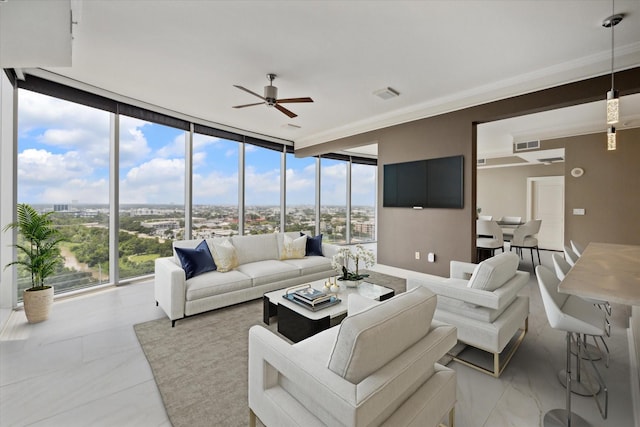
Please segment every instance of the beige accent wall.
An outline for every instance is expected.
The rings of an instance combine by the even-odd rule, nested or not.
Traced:
[[[477,172],[477,207],[482,209],[481,215],[491,215],[496,220],[503,216],[519,216],[526,221],[527,189],[527,177],[565,176],[565,167],[563,161],[549,165],[536,165],[490,168],[479,168]]]
[[[603,100],[610,83],[610,76],[606,75],[590,79],[432,117],[406,123],[302,148],[296,150],[296,157],[313,156],[342,149],[378,142],[378,233],[377,260],[381,264],[448,277],[450,260],[472,261],[475,257],[476,156],[476,126],[481,123],[599,100]],[[433,209],[415,210],[404,208],[382,208],[383,164],[455,155],[464,155],[464,209]],[[640,67],[616,73],[616,87],[622,96],[640,92]],[[428,252],[436,253],[436,263],[429,263],[426,256]],[[421,259],[416,261],[414,255],[416,251],[421,252]],[[629,198],[632,190],[627,188]]]
[[[617,130],[617,151],[606,151],[606,134],[602,133],[565,138],[561,140],[565,147],[566,162],[565,167],[565,243],[572,239],[584,245],[592,241],[609,243],[630,244],[640,244],[640,129]],[[584,174],[578,178],[571,176],[571,170],[577,167],[584,169]],[[573,208],[585,208],[585,216],[573,215]]]

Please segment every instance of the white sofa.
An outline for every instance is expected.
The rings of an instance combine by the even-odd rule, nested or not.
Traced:
[[[488,369],[466,360],[460,356],[455,360],[497,377],[501,374],[521,342],[528,329],[529,297],[517,295],[528,282],[529,272],[518,271],[519,257],[513,253],[502,253],[478,264],[450,261],[450,278],[440,278],[436,276],[430,279],[408,278],[407,289],[425,287],[438,295],[438,305],[433,319],[458,327],[459,341],[493,354],[493,368]],[[516,342],[502,355],[504,349],[519,331]]]
[[[248,400],[250,412],[250,425],[255,426],[257,416],[266,427],[303,426],[396,426],[436,427],[449,412],[450,426],[453,420],[453,410],[456,400],[456,375],[454,371],[437,363],[456,343],[456,327],[432,321],[437,297],[425,288],[418,288],[378,303],[357,295],[349,295],[347,316],[342,323],[295,344],[291,344],[262,326],[253,326],[249,332]]]
[[[234,236],[229,239],[235,250],[239,266],[228,272],[209,271],[188,279],[175,252],[175,248],[195,248],[202,240],[186,240],[173,242],[174,256],[155,259],[155,294],[156,304],[162,308],[175,326],[176,320],[192,315],[262,297],[266,292],[329,277],[336,274],[331,265],[331,259],[340,247],[322,242],[322,256],[307,256],[297,259],[281,259],[284,234],[293,239],[301,236],[299,232],[256,235]],[[224,239],[207,239],[208,248],[213,248],[213,243]]]

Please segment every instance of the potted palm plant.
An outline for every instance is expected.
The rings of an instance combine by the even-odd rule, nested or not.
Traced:
[[[50,217],[54,212],[40,214],[29,204],[17,204],[17,221],[7,225],[3,230],[16,229],[24,240],[14,245],[19,251],[18,259],[6,265],[5,268],[14,265],[21,265],[31,274],[31,287],[25,290],[23,294],[23,300],[26,316],[29,323],[36,323],[47,319],[52,305],[54,291],[53,286],[45,285],[45,279],[55,273],[56,266],[61,258],[58,246],[63,239],[60,234],[59,230],[55,228]]]

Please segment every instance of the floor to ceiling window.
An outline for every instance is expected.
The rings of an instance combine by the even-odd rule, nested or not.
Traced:
[[[377,165],[371,165],[359,164],[353,163],[351,169],[351,202],[350,206],[351,210],[350,220],[351,224],[351,243],[370,241],[375,240],[376,187],[377,189],[376,180]]]
[[[238,233],[238,170],[239,142],[232,141],[195,133],[193,140],[193,195],[192,238],[197,239],[204,239],[216,236],[230,236]]]
[[[347,197],[346,193],[347,185],[347,162],[345,161],[321,158],[321,182],[320,211],[321,215],[320,222],[320,230],[323,235],[323,239],[330,242],[342,243],[346,243],[346,230]]]
[[[262,234],[280,231],[280,206],[281,152],[245,143],[245,197],[244,234]]]
[[[316,195],[316,158],[297,158],[291,153],[287,153],[286,158],[286,208],[285,231],[305,231],[311,234],[315,233],[316,225],[316,211],[315,207]]]
[[[18,90],[18,134],[17,177],[18,203],[28,203],[41,212],[54,211],[53,220],[65,238],[60,250],[62,257],[55,275],[46,281],[53,285],[56,293],[61,293],[79,289],[109,281],[108,249],[109,245],[108,215],[109,199],[109,168],[110,114],[104,111],[26,90]],[[30,276],[18,266],[18,298],[22,299],[22,290],[30,285]]]
[[[112,276],[118,280],[153,274],[155,257],[172,255],[172,242],[190,234],[194,239],[235,235],[242,229],[244,234],[270,233],[285,230],[323,233],[325,241],[341,243],[375,240],[376,167],[349,162],[348,158],[297,158],[282,145],[234,133],[189,122],[37,78],[18,82],[17,197],[19,203],[29,203],[41,211],[57,211],[53,218],[67,240],[61,247],[62,258],[56,275],[51,281],[58,293],[110,282]],[[117,272],[110,272],[110,223],[119,223]],[[185,156],[189,152],[189,127],[194,128],[190,180],[185,182],[189,164]],[[116,146],[118,174],[110,174],[110,148]],[[19,284],[18,295],[28,284],[28,276],[18,269]],[[191,212],[185,212],[185,194],[192,194]],[[119,135],[111,135],[111,118],[119,127]],[[110,222],[111,213],[117,215],[117,222]],[[185,223],[191,223],[191,230],[185,230]],[[118,190],[110,195],[110,185]],[[119,209],[110,205],[112,199]],[[287,193],[281,197],[283,186]]]
[[[185,151],[186,143],[186,135],[185,131],[125,116],[120,116],[120,138],[119,142],[120,164],[119,176],[120,200],[119,260],[120,278],[127,278],[154,273],[154,258],[172,255],[172,240],[184,238]]]

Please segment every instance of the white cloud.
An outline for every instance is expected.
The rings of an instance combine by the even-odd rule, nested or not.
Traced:
[[[21,185],[32,185],[38,183],[45,183],[48,185],[63,185],[72,178],[83,177],[91,174],[92,168],[74,151],[70,151],[64,154],[53,154],[45,150],[39,149],[28,149],[18,154],[18,179]]]
[[[184,203],[184,159],[167,159],[157,158],[130,169],[120,184],[120,195],[122,203],[158,203],[163,204],[174,203],[180,205]]]
[[[194,204],[238,204],[238,177],[237,173],[230,175],[224,175],[218,172],[213,172],[207,175],[194,174],[193,181],[193,196]]]
[[[174,157],[185,157],[186,149],[186,134],[182,133],[174,137],[173,141],[157,150],[156,155],[159,157],[169,158]]]
[[[248,165],[245,169],[245,203],[248,205],[278,205],[280,202],[280,169],[274,169],[263,172],[256,172],[255,167]]]

